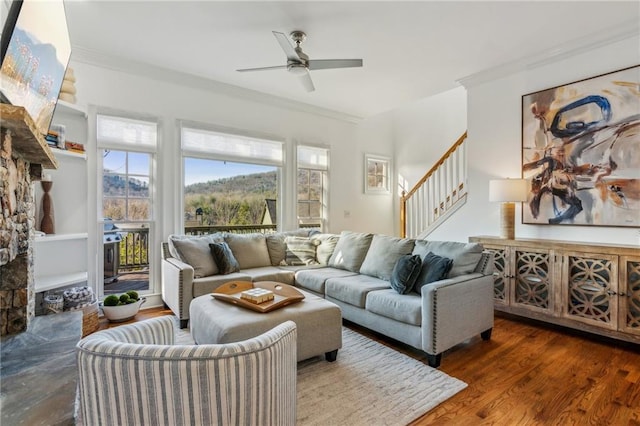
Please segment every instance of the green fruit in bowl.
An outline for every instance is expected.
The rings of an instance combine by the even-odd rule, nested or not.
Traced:
[[[131,291],[127,291],[126,293],[134,302],[139,300],[139,296],[137,292],[134,290],[129,290]]]
[[[110,295],[104,298],[103,304],[106,306],[117,306],[119,302],[119,300],[118,296],[114,295]]]
[[[122,304],[126,304],[129,303],[130,298],[128,294],[125,293],[125,294],[120,295],[119,300]]]

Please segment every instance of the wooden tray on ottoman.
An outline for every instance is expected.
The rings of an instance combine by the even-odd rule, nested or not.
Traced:
[[[254,283],[245,281],[233,281],[224,284],[217,288],[211,295],[218,300],[237,305],[261,313],[266,313],[303,300],[306,297],[299,291],[292,286],[274,281],[263,281]],[[275,294],[273,300],[257,304],[241,298],[241,292],[255,288],[260,288],[270,290]]]

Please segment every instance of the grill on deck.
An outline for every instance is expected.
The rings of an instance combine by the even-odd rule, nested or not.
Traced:
[[[119,276],[119,269],[120,259],[119,261],[120,243],[122,240],[122,235],[118,230],[117,226],[111,223],[105,223],[104,226],[103,240],[104,248],[104,284],[108,284],[117,281]]]

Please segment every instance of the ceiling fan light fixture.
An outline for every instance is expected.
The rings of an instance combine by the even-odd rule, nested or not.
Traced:
[[[298,75],[303,75],[307,72],[307,68],[302,64],[291,64],[289,65],[288,66],[288,70],[291,74]]]

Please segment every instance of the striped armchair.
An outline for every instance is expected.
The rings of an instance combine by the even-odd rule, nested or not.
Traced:
[[[80,423],[89,425],[294,425],[296,420],[296,324],[288,321],[257,337],[240,342],[216,345],[174,345],[174,318],[161,317],[97,332],[81,340],[76,347],[79,378]]]

